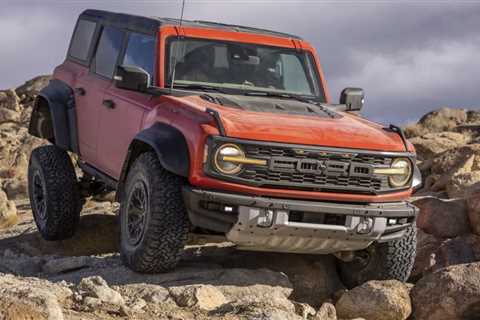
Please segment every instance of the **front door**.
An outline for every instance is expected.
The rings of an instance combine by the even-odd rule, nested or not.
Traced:
[[[116,88],[113,83],[106,91],[103,99],[108,106],[103,108],[100,113],[98,165],[104,172],[114,178],[119,178],[122,167],[127,154],[129,145],[139,131],[141,127],[143,116],[152,96],[143,93]],[[155,79],[154,74],[155,56],[155,36],[131,32],[129,32],[124,55],[119,60],[119,65],[131,65],[140,67],[149,73],[154,84]]]

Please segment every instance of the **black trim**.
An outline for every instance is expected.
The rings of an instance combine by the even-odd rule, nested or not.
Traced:
[[[219,112],[213,109],[208,108],[207,107],[206,112],[211,115],[214,119],[218,128],[220,135],[225,137],[226,135],[225,129],[222,122]]]
[[[344,203],[304,200],[282,199],[263,197],[250,195],[234,194],[208,190],[198,189],[189,186],[185,186],[183,190],[184,201],[192,224],[196,226],[219,232],[228,232],[237,220],[237,215],[206,210],[200,205],[201,201],[214,202],[235,207],[242,206],[306,212],[345,215],[375,217],[391,217],[400,218],[404,217],[415,218],[418,212],[417,208],[408,202],[378,203]]]
[[[402,128],[399,127],[392,124],[390,124],[389,129],[394,132],[398,134],[401,138],[406,151],[408,152],[408,146],[406,137],[404,132]]]
[[[147,17],[128,14],[111,12],[107,11],[87,9],[80,15],[81,19],[86,17],[97,20],[103,23],[112,25],[133,31],[138,31],[153,34],[157,32],[161,26],[168,25],[179,26],[179,25],[191,27],[225,30],[232,32],[239,32],[254,33],[275,36],[292,38],[300,40],[302,39],[300,37],[290,34],[269,30],[244,26],[219,23],[207,21],[191,20],[182,20],[181,23],[179,19],[152,17]]]
[[[80,16],[75,25],[74,30],[71,35],[66,59],[82,65],[86,67],[90,67],[91,60],[97,44],[101,27],[100,23],[96,20],[88,17],[82,17]],[[82,60],[75,57],[70,54],[71,48],[73,44],[73,40],[76,30],[77,32],[78,25],[80,20],[85,20],[97,23],[89,48],[88,54],[86,60]]]
[[[99,170],[88,164],[87,163],[78,161],[78,166],[85,172],[94,177],[98,179],[114,190],[118,187],[118,182],[113,178]]]
[[[55,144],[63,149],[79,154],[76,113],[75,106],[75,99],[73,90],[63,81],[56,79],[52,79],[47,86],[41,90],[38,96],[46,100],[47,101],[53,127]],[[36,130],[39,119],[39,99],[37,96],[33,109],[29,127],[29,133],[35,136],[43,138],[40,133]]]

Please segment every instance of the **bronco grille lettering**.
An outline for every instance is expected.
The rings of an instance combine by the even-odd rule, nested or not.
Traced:
[[[269,170],[276,172],[291,172],[308,173],[326,175],[324,176],[368,177],[373,174],[373,166],[361,163],[327,160],[305,159],[301,159],[281,157],[272,157],[269,162]]]

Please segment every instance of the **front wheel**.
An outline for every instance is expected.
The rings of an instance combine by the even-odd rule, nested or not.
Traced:
[[[393,279],[405,282],[409,277],[415,261],[416,251],[416,225],[413,224],[407,228],[404,236],[400,239],[382,243],[377,243],[362,251],[356,252],[354,259],[350,262],[339,261],[339,265],[341,277],[345,285],[350,288],[354,287],[370,280],[384,280]]]
[[[189,225],[186,210],[183,203],[182,192],[183,179],[163,169],[155,153],[148,152],[139,156],[134,163],[128,175],[125,187],[124,197],[121,201],[120,215],[121,229],[121,256],[125,264],[134,271],[146,273],[166,272],[175,267],[180,259],[188,235]]]

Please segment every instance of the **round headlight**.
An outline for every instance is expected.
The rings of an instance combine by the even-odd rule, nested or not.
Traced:
[[[395,187],[403,187],[409,182],[412,175],[412,166],[410,160],[403,158],[396,158],[392,163],[391,167],[394,168],[401,169],[403,170],[399,170],[403,173],[396,174],[389,177],[389,181],[392,186]]]
[[[227,174],[235,174],[239,172],[242,168],[242,164],[238,163],[230,162],[224,159],[226,157],[244,157],[244,153],[239,146],[232,144],[225,144],[218,148],[215,154],[214,159],[214,163],[217,170],[222,173]]]

